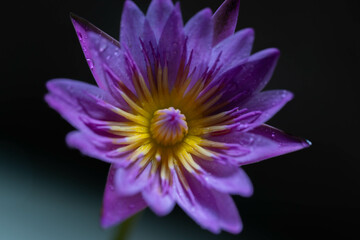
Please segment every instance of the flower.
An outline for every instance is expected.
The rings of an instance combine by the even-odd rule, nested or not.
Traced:
[[[152,0],[145,16],[133,2],[128,0],[124,4],[121,25],[120,41],[115,40],[82,18],[70,15],[87,61],[97,83],[98,87],[77,81],[65,79],[54,79],[47,83],[48,93],[45,98],[48,104],[57,111],[78,130],[69,133],[66,139],[69,146],[79,149],[84,154],[111,163],[104,195],[101,223],[105,228],[120,222],[148,206],[158,215],[167,215],[176,203],[202,227],[216,233],[222,229],[232,233],[239,233],[242,228],[240,217],[230,194],[249,196],[254,192],[251,182],[240,166],[301,149],[310,145],[308,141],[288,135],[279,130],[264,124],[294,96],[286,90],[261,91],[270,79],[279,56],[278,49],[266,49],[250,56],[254,35],[253,29],[244,29],[234,34],[239,6],[239,0],[226,0],[214,14],[208,9],[201,10],[183,26],[179,4],[174,5],[170,0]]]

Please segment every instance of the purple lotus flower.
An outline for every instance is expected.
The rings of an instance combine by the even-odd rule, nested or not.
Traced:
[[[279,130],[264,124],[294,96],[286,90],[261,91],[270,79],[279,56],[278,49],[266,49],[250,56],[254,35],[253,29],[244,29],[234,34],[239,6],[239,0],[226,0],[214,14],[208,9],[201,10],[183,26],[179,3],[175,5],[169,0],[153,0],[145,16],[132,1],[125,1],[121,24],[120,41],[115,40],[82,18],[72,15],[72,20],[85,56],[98,87],[77,81],[65,79],[55,79],[46,83],[49,91],[45,100],[78,130],[69,134],[66,139],[69,146],[79,149],[84,154],[111,163],[110,170],[104,195],[101,223],[105,228],[120,222],[148,206],[158,215],[167,215],[176,203],[202,227],[216,233],[222,229],[232,233],[239,233],[242,228],[240,217],[230,194],[236,194],[247,197],[253,193],[252,183],[240,166],[301,149],[310,145],[307,141],[287,135]]]

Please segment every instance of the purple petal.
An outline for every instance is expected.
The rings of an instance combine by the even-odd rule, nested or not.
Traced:
[[[144,46],[147,54],[151,53],[152,51],[152,47],[155,49],[157,49],[157,45],[158,46],[156,37],[152,29],[148,20],[149,19],[145,19],[144,23],[144,27],[143,31],[142,40],[144,42]]]
[[[142,192],[142,195],[144,199],[147,203],[148,205],[157,215],[162,216],[166,215],[171,212],[175,205],[175,202],[171,195],[167,193],[163,193],[161,190],[159,176],[156,176],[152,182],[151,183],[151,184],[144,188]]]
[[[101,225],[106,228],[114,225],[130,217],[136,213],[142,210],[147,206],[141,195],[142,194],[137,194],[130,196],[122,196],[118,194],[115,188],[114,181],[114,175],[117,168],[112,165],[109,171],[108,177],[106,185],[105,190],[103,201],[103,205],[101,217]]]
[[[284,90],[272,90],[268,91],[261,92],[252,97],[250,100],[240,107],[247,109],[252,112],[253,111],[260,111],[261,115],[257,118],[255,122],[252,123],[252,126],[258,126],[264,123],[272,117],[289,101],[293,98],[293,94],[291,92]]]
[[[212,137],[211,140],[233,144],[238,144],[239,148],[243,148],[247,150],[247,153],[243,153],[233,157],[233,162],[239,165],[244,165],[257,162],[262,160],[292,152],[308,147],[312,144],[309,141],[296,137],[289,135],[280,130],[267,125],[262,125],[248,132],[233,132],[226,135]]]
[[[66,142],[70,147],[78,149],[81,153],[92,158],[99,159],[106,162],[119,164],[126,165],[126,157],[112,157],[107,154],[116,149],[118,146],[108,143],[110,142],[104,143],[101,141],[99,136],[95,136],[92,134],[87,134],[83,132],[78,131],[74,131],[67,134],[66,138]]]
[[[213,46],[217,45],[220,42],[234,33],[236,27],[239,9],[240,4],[240,0],[225,0],[224,2],[218,9],[215,13],[213,17],[214,21],[214,33]]]
[[[85,155],[98,159],[108,162],[111,162],[111,159],[110,159],[106,156],[107,152],[111,151],[112,149],[105,145],[104,148],[96,147],[96,146],[92,141],[91,137],[86,135],[83,133],[79,131],[74,131],[67,134],[66,139],[68,146],[78,149]]]
[[[115,177],[115,185],[117,190],[119,194],[128,196],[129,195],[133,195],[137,193],[141,192],[144,187],[147,186],[150,181],[149,177],[150,173],[151,165],[148,165],[143,172],[140,172],[140,169],[137,164],[135,164],[131,166],[125,169],[126,168],[119,168],[116,170]]]
[[[104,100],[112,105],[125,108],[112,98],[112,96],[103,90],[95,86],[82,82],[66,79],[54,79],[47,82],[47,87],[50,93],[45,96],[45,99],[50,106],[56,110],[70,123],[75,127],[79,129],[84,129],[84,124],[81,120],[81,116],[88,116],[92,118],[100,120],[119,121],[123,121],[123,118],[109,110],[97,104],[97,100],[95,98]]]
[[[127,73],[125,67],[118,67],[121,66],[125,66],[125,63],[122,50],[118,41],[109,36],[84,19],[74,15],[71,15],[72,21],[88,64],[99,87],[109,91],[110,85],[105,75],[105,68],[110,69],[130,90],[135,91],[132,82]]]
[[[240,168],[236,166],[229,164],[225,164],[219,163],[215,161],[202,160],[198,160],[198,162],[202,168],[208,175],[201,176],[210,187],[224,193],[236,194],[247,197],[251,196],[253,192],[253,187],[251,182],[249,178],[245,172]]]
[[[249,57],[251,52],[254,39],[254,33],[253,29],[249,28],[248,29],[244,29],[238,32],[221,42],[213,48],[210,65],[214,64],[220,54],[221,54],[220,60],[223,64],[219,74],[223,73],[223,72],[236,66],[240,63],[242,63],[245,58]]]
[[[226,101],[231,101],[231,103],[226,106],[226,109],[231,109],[235,107],[239,106],[246,100],[255,93],[261,91],[270,79],[275,68],[279,55],[279,51],[276,49],[266,49],[251,56],[242,63],[235,67],[229,70],[220,76],[219,79],[223,80],[226,85],[223,95],[219,102]]]
[[[145,17],[141,10],[138,8],[134,2],[127,0],[124,4],[123,12],[121,21],[120,40],[121,44],[125,44],[131,52],[132,56],[140,69],[141,69],[143,74],[145,73],[145,63],[143,54],[141,48],[140,40],[142,37],[144,29],[144,25]]]
[[[174,196],[180,207],[202,227],[214,233],[219,233],[221,229],[223,229],[234,234],[239,233],[242,229],[242,223],[235,204],[229,195],[209,188],[203,185],[193,177],[189,175],[186,178],[189,184],[191,190],[185,189],[175,174],[174,176],[175,192]],[[189,191],[191,191],[193,195],[193,200],[189,196]]]
[[[189,20],[184,29],[185,34],[188,38],[187,42],[188,54],[189,56],[192,50],[193,55],[192,60],[192,65],[197,68],[197,73],[202,74],[205,70],[208,65],[212,48],[213,30],[212,13],[210,9],[204,9],[198,13],[193,17]],[[193,79],[198,79],[195,75]]]
[[[150,24],[157,39],[159,39],[166,23],[170,15],[173,10],[174,6],[171,0],[153,0],[151,2],[147,12],[146,17],[148,19]]]
[[[159,43],[159,47],[160,55],[162,56],[162,60],[165,60],[168,65],[169,81],[169,85],[171,89],[174,83],[176,78],[184,44],[184,36],[182,19],[181,12],[179,4],[177,4],[168,19],[166,23],[163,31],[160,38]]]

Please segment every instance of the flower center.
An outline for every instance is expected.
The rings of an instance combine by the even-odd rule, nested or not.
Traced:
[[[180,110],[170,107],[170,108],[158,110],[155,112],[153,117],[151,121],[150,130],[152,137],[158,144],[166,146],[174,145],[179,142],[183,140],[184,136],[188,133],[188,128],[185,115],[181,114]]]

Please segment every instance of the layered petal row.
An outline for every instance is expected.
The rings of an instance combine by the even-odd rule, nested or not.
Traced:
[[[292,92],[284,90],[263,90],[273,73],[279,57],[279,50],[271,48],[251,54],[254,37],[253,29],[245,29],[235,33],[240,0],[226,0],[214,14],[208,9],[201,10],[184,25],[179,2],[174,5],[171,0],[152,0],[145,15],[133,2],[129,0],[124,2],[119,42],[80,17],[71,14],[72,21],[88,64],[98,86],[67,79],[54,79],[47,83],[48,93],[45,98],[48,104],[62,115],[76,130],[68,134],[66,140],[68,145],[79,150],[86,155],[111,163],[104,195],[101,223],[104,228],[121,222],[147,207],[160,216],[170,213],[177,203],[196,223],[214,233],[224,230],[235,234],[240,232],[243,226],[235,204],[230,195],[234,194],[249,197],[253,192],[253,185],[241,166],[308,147],[311,142],[287,134],[265,123],[293,98]]]

